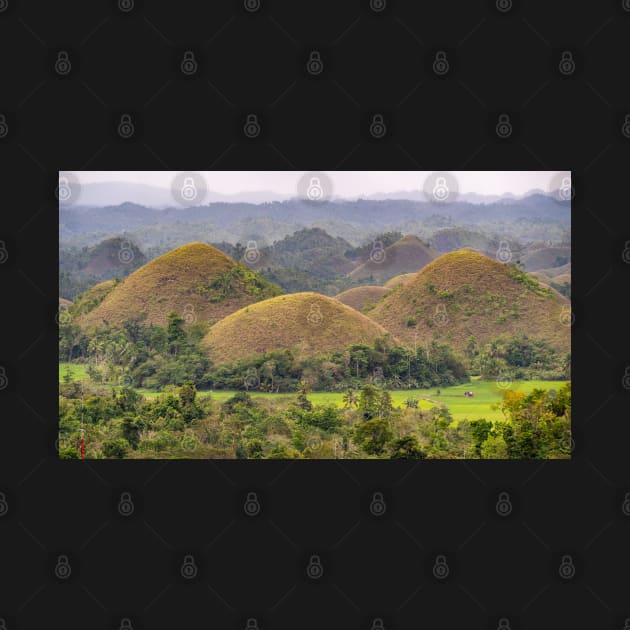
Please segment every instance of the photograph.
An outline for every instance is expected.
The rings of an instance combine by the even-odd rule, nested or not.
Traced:
[[[571,459],[571,204],[573,193],[571,171],[60,171],[57,192],[59,203],[59,458],[64,459],[189,459],[372,460],[471,459],[518,460]]]

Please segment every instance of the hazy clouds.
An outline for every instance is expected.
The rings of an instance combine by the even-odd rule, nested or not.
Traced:
[[[414,171],[325,171],[334,183],[334,196],[351,198],[362,197],[382,193],[422,190],[423,184],[430,172]],[[235,195],[257,191],[267,191],[277,196],[293,197],[297,195],[296,184],[305,171],[209,171],[200,173],[205,179],[209,190],[222,195]],[[534,189],[548,190],[550,182],[558,171],[450,171],[458,181],[460,193],[476,193],[482,195],[501,195],[507,193],[520,195]],[[82,185],[111,182],[143,185],[168,190],[179,171],[75,171],[71,172]]]

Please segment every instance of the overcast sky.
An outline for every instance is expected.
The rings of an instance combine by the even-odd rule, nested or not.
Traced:
[[[422,190],[424,181],[431,172],[410,171],[326,171],[334,183],[334,195],[340,197],[353,197],[399,191]],[[550,181],[558,171],[451,171],[458,181],[460,193],[474,193],[492,195],[507,193],[518,195],[533,189],[548,190]],[[296,189],[296,183],[305,171],[210,171],[200,173],[207,181],[208,189],[223,194],[231,194],[255,191],[267,191],[294,196]],[[82,185],[95,182],[119,182],[142,183],[166,189],[180,172],[172,171],[76,171],[72,173]]]

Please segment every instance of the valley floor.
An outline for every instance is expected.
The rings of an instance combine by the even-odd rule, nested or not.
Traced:
[[[392,390],[391,394],[394,407],[405,407],[408,399],[418,399],[418,408],[427,410],[440,405],[446,406],[456,422],[462,419],[473,420],[483,418],[492,421],[504,420],[501,410],[492,408],[502,400],[503,394],[506,390],[521,391],[527,394],[537,387],[547,390],[559,388],[566,381],[529,380],[510,383],[501,383],[502,388],[495,381],[484,381],[474,378],[468,383],[449,387],[407,390]],[[343,407],[344,392],[310,392],[308,398],[316,405],[334,404],[339,407]],[[59,367],[59,382],[69,370],[74,381],[90,381],[85,366],[81,364],[60,362]],[[270,393],[251,391],[250,395],[254,398],[282,400],[290,401],[296,397],[296,393]],[[202,398],[209,395],[214,401],[225,402],[237,392],[226,390],[214,390],[212,391],[199,391],[198,396]],[[137,389],[146,399],[156,398],[161,392],[143,389]],[[464,396],[465,391],[472,391],[474,395],[471,399]]]

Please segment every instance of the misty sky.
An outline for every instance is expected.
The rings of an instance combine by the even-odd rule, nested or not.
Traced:
[[[413,171],[325,171],[334,181],[334,197],[355,197],[388,192],[422,190],[423,182],[431,172]],[[475,193],[489,195],[508,193],[519,195],[533,189],[548,190],[550,182],[558,171],[450,171],[458,180],[460,193]],[[284,195],[295,195],[297,181],[305,171],[210,171],[200,173],[207,181],[208,189],[223,194],[231,194],[255,191],[268,191]],[[72,171],[82,185],[97,182],[118,182],[141,183],[167,190],[179,172],[173,171]]]

